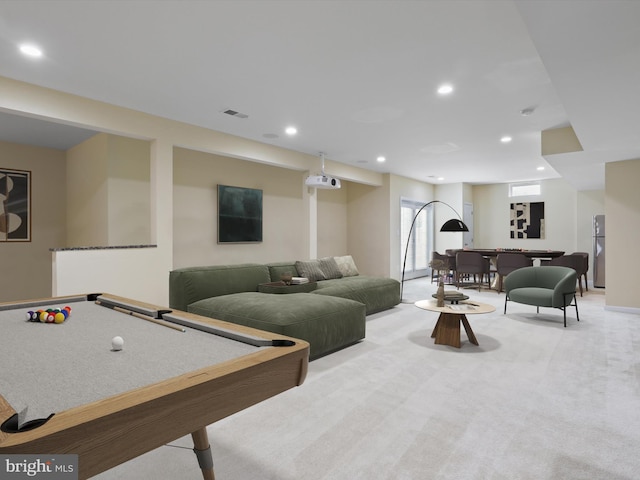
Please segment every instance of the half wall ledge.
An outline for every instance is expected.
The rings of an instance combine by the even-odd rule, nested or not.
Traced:
[[[90,246],[68,247],[51,248],[48,250],[53,252],[57,251],[69,251],[92,250],[96,250],[119,249],[144,248],[157,248],[157,245],[124,245],[120,246]]]

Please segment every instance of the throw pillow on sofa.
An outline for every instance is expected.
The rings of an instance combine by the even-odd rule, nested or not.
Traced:
[[[337,264],[338,268],[341,272],[343,277],[355,276],[359,275],[357,268],[353,259],[351,255],[344,256],[338,256],[334,258]]]
[[[302,277],[308,278],[310,282],[313,282],[327,279],[322,269],[318,260],[310,260],[308,261],[296,261],[295,264],[296,269],[299,275]]]
[[[326,279],[338,279],[344,277],[334,257],[326,257],[319,260],[320,267],[324,274]]]

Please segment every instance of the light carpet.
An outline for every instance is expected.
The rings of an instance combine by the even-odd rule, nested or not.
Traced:
[[[495,313],[468,316],[480,346],[470,345],[462,329],[462,349],[434,344],[430,336],[438,314],[418,309],[410,302],[368,317],[366,340],[311,363],[305,384],[208,427],[213,453],[217,480],[388,479],[630,480],[640,479],[640,315],[605,310],[603,290],[591,290],[578,299],[580,322],[575,321],[575,312],[569,309],[567,327],[563,327],[560,310],[544,309],[537,315],[534,307],[510,303],[507,315],[503,314],[504,292],[464,290],[473,300],[496,305]],[[97,476],[101,479],[201,479],[190,438],[186,437]],[[424,279],[405,282],[405,299],[430,298],[436,287]]]

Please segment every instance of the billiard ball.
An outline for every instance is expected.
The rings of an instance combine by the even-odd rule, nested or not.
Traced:
[[[54,322],[57,324],[63,323],[65,321],[66,317],[63,313],[59,312],[54,315]]]
[[[124,342],[123,338],[119,336],[114,336],[111,343],[112,345],[112,350],[114,351],[118,351],[122,350],[124,343]]]

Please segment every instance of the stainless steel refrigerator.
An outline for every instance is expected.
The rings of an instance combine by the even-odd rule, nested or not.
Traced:
[[[595,215],[593,219],[593,246],[594,250],[593,259],[593,287],[605,288],[605,215]]]

